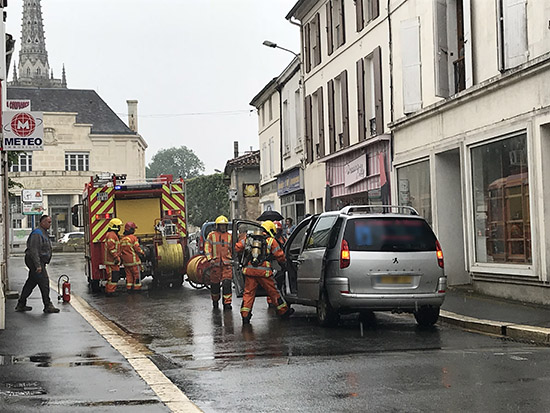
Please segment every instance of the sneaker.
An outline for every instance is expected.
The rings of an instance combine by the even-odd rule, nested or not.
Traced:
[[[252,316],[252,313],[249,313],[248,316],[244,317],[242,317],[243,325],[250,324],[250,320]]]
[[[60,309],[55,307],[54,305],[50,303],[49,305],[44,308],[43,312],[46,313],[59,313],[60,311]]]
[[[230,304],[224,304],[223,307],[224,310],[230,310],[232,309],[232,305]]]
[[[212,301],[213,309],[218,309],[219,307],[219,302],[217,301]]]
[[[30,311],[32,310],[32,307],[18,303],[15,308],[16,313],[17,312],[21,312]]]
[[[290,317],[295,311],[293,308],[289,308],[286,312],[281,315],[280,318],[285,319]]]

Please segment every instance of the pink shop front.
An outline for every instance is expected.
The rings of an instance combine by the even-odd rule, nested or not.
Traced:
[[[328,156],[322,160],[326,163],[326,210],[338,210],[349,205],[374,205],[391,204],[389,178],[390,150],[388,137],[383,135],[375,140],[365,141]]]

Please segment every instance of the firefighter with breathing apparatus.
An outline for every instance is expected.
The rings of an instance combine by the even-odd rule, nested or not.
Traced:
[[[224,310],[230,310],[232,301],[232,265],[231,246],[232,240],[231,235],[228,231],[228,220],[225,216],[221,215],[215,219],[216,229],[208,234],[204,249],[206,257],[211,264],[210,273],[210,287],[213,308],[217,309],[219,305],[220,293],[220,281],[223,297],[223,306]]]
[[[276,234],[276,229],[275,224],[271,221],[264,221],[261,225],[263,230],[250,235],[236,243],[235,248],[236,252],[243,252],[243,273],[245,280],[243,300],[241,307],[241,313],[243,324],[249,324],[252,316],[252,309],[258,284],[263,287],[275,305],[277,314],[282,318],[286,318],[294,313],[294,309],[290,308],[282,298],[277,290],[273,276],[273,270],[271,264],[271,260],[276,259],[279,263],[284,264],[286,260],[283,250],[275,238]]]
[[[120,241],[121,255],[121,259],[124,266],[124,270],[126,277],[126,289],[128,292],[141,290],[140,274],[141,264],[140,256],[144,256],[144,253],[139,244],[139,240],[134,234],[137,227],[135,223],[130,221],[125,224],[123,236]]]
[[[107,232],[105,236],[104,247],[104,262],[107,278],[105,289],[106,296],[114,296],[116,291],[117,284],[120,277],[120,272],[121,254],[120,243],[118,233],[120,230],[123,223],[119,218],[114,218],[109,221]]]

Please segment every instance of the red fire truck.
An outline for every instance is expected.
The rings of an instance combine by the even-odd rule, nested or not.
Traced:
[[[127,181],[125,175],[105,174],[93,177],[85,186],[81,203],[72,207],[72,219],[74,226],[84,227],[85,239],[86,275],[92,291],[97,292],[104,286],[106,277],[105,268],[103,261],[104,248],[103,244],[109,221],[113,218],[119,218],[125,223],[131,221],[137,224],[136,234],[145,253],[142,271],[142,278],[152,276],[155,285],[170,285],[174,287],[182,286],[186,266],[188,259],[185,194],[185,183],[180,180],[174,181],[172,175],[162,175],[158,178],[136,182]]]

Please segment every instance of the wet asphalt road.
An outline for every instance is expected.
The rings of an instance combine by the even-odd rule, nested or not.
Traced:
[[[63,273],[69,274],[73,291],[154,351],[153,362],[205,412],[233,412],[240,411],[263,412],[354,412],[365,411],[380,412],[473,411],[493,412],[510,411],[533,412],[547,411],[550,404],[550,348],[480,335],[441,325],[429,330],[419,330],[412,316],[377,313],[377,325],[361,333],[357,318],[349,315],[337,329],[323,329],[316,324],[314,308],[295,306],[296,313],[289,321],[278,320],[262,296],[256,299],[251,326],[243,328],[238,310],[240,299],[234,298],[233,311],[212,310],[208,290],[194,290],[187,283],[180,289],[149,290],[136,294],[107,298],[89,293],[83,271],[84,259],[78,254],[57,254],[49,269],[52,279]],[[144,286],[150,286],[150,279],[145,279]]]

